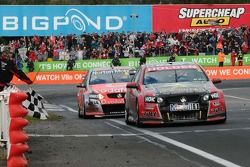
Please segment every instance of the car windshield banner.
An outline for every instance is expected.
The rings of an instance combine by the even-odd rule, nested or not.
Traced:
[[[193,4],[189,5],[185,4],[186,5],[154,5],[152,15],[153,13],[153,32],[160,32],[164,31],[169,32],[180,32],[194,30],[194,31],[199,30],[221,28],[236,27],[240,27],[245,25],[250,26],[250,5],[246,4],[227,4],[223,5],[203,4]]]
[[[151,32],[152,8],[151,6],[126,5],[122,6],[108,5],[96,6],[85,6],[81,5],[77,6],[72,6],[70,5],[64,6],[11,6],[2,5],[0,8],[0,36],[30,36],[37,35],[41,36],[62,35],[90,33],[117,32],[123,32],[140,31]]]

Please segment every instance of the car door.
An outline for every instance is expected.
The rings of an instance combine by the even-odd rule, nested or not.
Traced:
[[[79,89],[78,98],[78,102],[81,109],[84,107],[85,97],[85,95],[88,89],[88,86],[89,76],[91,72],[89,71],[86,75],[82,82],[82,88]]]
[[[139,94],[139,91],[141,90],[134,88],[132,90],[131,88],[129,95],[130,95],[129,100],[130,98],[130,103],[131,109],[130,107],[131,113],[131,115],[135,118],[137,115],[137,98]],[[138,85],[138,89],[140,86],[140,78],[142,73],[142,69],[140,69],[135,77],[134,82]]]

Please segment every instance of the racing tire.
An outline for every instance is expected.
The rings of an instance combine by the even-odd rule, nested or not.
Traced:
[[[89,119],[90,117],[86,115],[86,111],[84,107],[83,109],[83,118],[85,119]]]
[[[127,107],[125,110],[125,122],[127,125],[131,125],[131,122],[129,120],[129,115],[130,117]]]
[[[226,120],[226,118],[220,121],[218,122],[222,124],[226,123],[227,118]]]
[[[139,108],[138,99],[136,102],[136,111],[137,117],[135,123],[136,126],[138,127],[142,127],[143,124],[141,123],[139,115]]]
[[[225,114],[225,118],[222,120],[218,121],[218,123],[222,124],[226,123],[227,119],[227,114]]]
[[[79,118],[83,118],[85,116],[81,115],[80,110],[81,112],[79,105],[78,107],[78,116]]]

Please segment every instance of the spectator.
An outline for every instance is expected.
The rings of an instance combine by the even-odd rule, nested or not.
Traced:
[[[232,50],[231,55],[231,62],[232,66],[235,66],[235,63],[237,55],[235,51],[236,50]]]
[[[29,72],[33,72],[34,70],[34,61],[33,63],[32,59],[28,59],[27,66]]]
[[[247,41],[244,41],[241,46],[242,52],[242,54],[246,54],[248,51],[248,46]]]
[[[33,62],[37,61],[68,60],[69,58],[68,54],[72,54],[78,58],[77,60],[87,59],[91,58],[96,59],[113,58],[115,54],[121,57],[136,57],[143,53],[147,56],[171,55],[174,51],[178,55],[199,55],[200,52],[204,55],[216,55],[219,49],[223,49],[225,54],[232,52],[233,48],[237,54],[240,49],[244,55],[248,52],[250,38],[249,29],[246,25],[240,28],[229,28],[193,31],[192,30],[184,32],[174,33],[167,33],[163,32],[155,33],[138,32],[120,33],[114,33],[112,32],[100,34],[95,33],[89,34],[85,33],[79,36],[73,34],[65,36],[55,36],[53,35],[45,37],[40,36],[28,37],[20,37],[20,39],[11,40],[5,39],[8,43],[7,47],[14,51],[23,48],[30,50],[30,56],[33,60]],[[0,44],[1,51],[5,46]]]
[[[113,58],[111,63],[113,63],[110,65],[115,66],[121,66],[121,63],[119,58],[116,54],[114,57],[115,58]]]
[[[66,70],[73,70],[73,68],[75,65],[75,60],[71,54],[70,57],[68,61],[67,60],[67,65]]]
[[[219,67],[223,67],[224,64],[225,54],[224,54],[222,49],[220,49],[218,55],[218,57]]]
[[[14,75],[20,79],[28,84],[32,84],[33,83],[30,79],[22,70],[17,67],[15,62],[11,57],[11,53],[8,53],[8,51],[3,51],[0,58],[0,91],[3,91],[5,86],[8,86],[10,83]]]
[[[179,56],[175,53],[174,53],[169,57],[168,62],[175,62],[176,61],[176,57]]]
[[[146,64],[146,59],[145,55],[142,55],[140,58],[139,64],[140,66],[144,64]]]
[[[241,66],[243,65],[243,56],[244,56],[242,52],[240,51],[239,50],[238,57],[238,65]]]

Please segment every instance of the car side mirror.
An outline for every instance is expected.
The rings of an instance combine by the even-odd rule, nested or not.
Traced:
[[[126,88],[133,88],[137,89],[138,87],[138,86],[136,82],[129,82],[131,83],[127,83]]]
[[[86,85],[82,84],[80,84],[75,87],[79,88],[86,88]]]
[[[136,74],[137,71],[135,70],[129,70],[129,75],[133,75],[132,76]]]
[[[216,79],[212,79],[213,84],[217,84],[222,82],[223,81],[219,78],[214,78]]]

